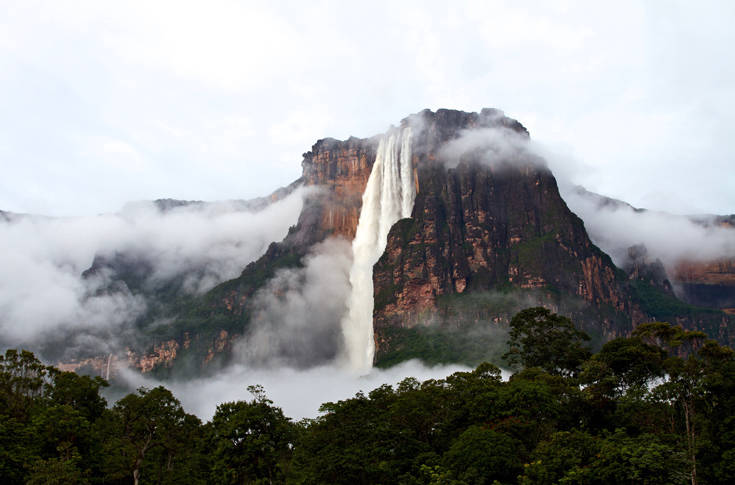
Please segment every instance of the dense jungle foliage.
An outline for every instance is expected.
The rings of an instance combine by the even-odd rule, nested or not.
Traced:
[[[735,360],[732,350],[705,339],[705,335],[658,322],[640,325],[630,337],[612,340],[593,356],[585,346],[587,337],[568,320],[539,307],[519,312],[512,320],[506,360],[516,372],[504,382],[497,367],[486,362],[470,372],[458,372],[444,379],[421,382],[409,377],[395,387],[386,385],[343,401],[323,404],[320,418],[293,423],[269,400],[260,386],[251,387],[252,400],[221,404],[208,424],[185,412],[177,399],[166,388],[140,389],[109,406],[99,392],[107,384],[102,379],[62,372],[42,364],[30,352],[9,350],[0,359],[0,482],[7,484],[251,483],[404,484],[499,484],[732,483],[735,478]]]

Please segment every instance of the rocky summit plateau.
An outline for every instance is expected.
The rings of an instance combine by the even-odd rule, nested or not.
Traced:
[[[154,302],[135,322],[135,338],[121,338],[120,352],[102,353],[90,348],[76,356],[57,356],[61,368],[83,369],[109,377],[110,369],[124,364],[163,377],[186,373],[207,373],[245,356],[253,366],[276,360],[302,368],[358,353],[357,362],[385,366],[416,357],[431,362],[475,363],[500,358],[509,320],[518,310],[538,305],[567,316],[593,338],[593,346],[627,334],[644,321],[666,321],[706,333],[725,345],[735,344],[735,253],[711,259],[695,258],[664,263],[655,257],[655,248],[632,244],[613,259],[585,227],[590,224],[570,210],[547,163],[533,151],[527,129],[495,108],[473,113],[442,109],[412,114],[383,134],[367,138],[319,139],[303,157],[303,177],[272,195],[243,206],[256,212],[302,188],[306,189],[302,212],[283,240],[272,242],[263,255],[243,268],[239,275],[195,296],[178,291],[186,275],[176,275],[154,289],[141,284],[151,268],[135,254],[98,255],[84,276],[105,272],[116,276],[100,292],[126,291]],[[348,249],[346,266],[325,264],[323,271],[341,273],[341,284],[351,279],[338,301],[320,302],[319,322],[311,322],[308,310],[300,328],[269,328],[267,342],[256,339],[255,319],[262,327],[262,295],[265,290],[282,297],[275,281],[291,270],[309,284],[308,269],[317,257],[334,257],[331,244]],[[612,210],[629,205],[579,189],[578,196]],[[732,215],[700,219],[697,224],[714,224],[735,234]],[[367,268],[366,290],[360,287],[358,263]],[[173,210],[184,202],[161,200],[161,210]],[[46,356],[68,335],[45,344]],[[372,256],[357,255],[366,247]]]

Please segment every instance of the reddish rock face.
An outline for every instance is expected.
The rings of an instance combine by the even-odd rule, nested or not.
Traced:
[[[90,374],[99,376],[103,378],[107,378],[115,372],[119,365],[117,356],[112,355],[108,355],[70,361],[68,362],[59,362],[55,364],[56,369],[66,372],[77,372]],[[108,369],[111,372],[108,374]]]
[[[441,117],[427,115],[423,150],[419,146],[417,158],[419,190],[411,219],[400,220],[390,232],[386,251],[374,268],[375,311],[374,322],[378,352],[390,351],[384,330],[392,326],[408,326],[441,320],[439,300],[444,296],[476,292],[515,289],[576,298],[593,306],[611,308],[614,318],[599,318],[598,323],[607,338],[629,332],[635,322],[629,315],[640,315],[633,304],[625,280],[609,258],[590,242],[581,220],[569,210],[559,194],[555,179],[539,161],[489,164],[479,154],[467,153],[455,168],[446,168],[440,147],[468,127],[477,127],[478,119],[470,117]],[[526,130],[506,118],[495,118],[499,125],[510,126],[522,136]],[[537,302],[557,309],[560,301],[550,297]]]
[[[128,349],[128,365],[133,366],[143,373],[149,372],[159,366],[163,366],[170,367],[173,363],[177,356],[177,351],[179,351],[180,345],[176,340],[168,340],[153,347],[152,351],[143,355],[137,355],[132,350]]]
[[[185,350],[191,344],[187,333],[181,345],[176,339],[168,340],[154,345],[151,351],[143,354],[138,354],[130,348],[126,349],[126,354],[125,358],[112,354],[66,362],[60,362],[56,364],[57,368],[63,371],[82,371],[108,379],[116,375],[120,367],[134,368],[143,373],[149,372],[159,366],[171,367],[177,356],[177,352],[182,346]]]
[[[358,223],[363,193],[375,160],[377,139],[359,139],[354,137],[344,141],[329,139],[319,140],[308,153],[304,154],[303,169],[304,185],[320,187],[322,191],[316,196],[317,212],[315,216],[320,230],[326,234],[344,237],[349,240],[353,239]]]
[[[733,314],[732,309],[735,309],[735,259],[722,259],[717,261],[703,262],[681,262],[672,270],[672,280],[681,298],[694,305],[718,308],[731,310],[727,313]]]
[[[674,270],[672,279],[677,282],[702,284],[735,286],[735,260],[719,260],[707,262],[680,262]]]
[[[211,362],[217,354],[220,354],[230,349],[232,344],[232,340],[229,336],[228,332],[222,329],[217,336],[212,346],[208,350],[204,360],[204,364]]]

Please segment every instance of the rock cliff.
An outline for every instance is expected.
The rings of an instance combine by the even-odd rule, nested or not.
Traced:
[[[363,194],[376,156],[377,138],[369,139],[360,139],[352,137],[344,142],[329,138],[320,140],[313,146],[311,151],[304,154],[303,167],[303,180],[305,185],[318,187],[320,191],[312,199],[312,208],[316,225],[312,230],[318,230],[321,234],[341,236],[350,240],[354,238],[359,217]]]
[[[412,327],[418,325],[457,325],[459,313],[474,314],[473,320],[507,321],[516,308],[485,308],[480,314],[470,298],[457,298],[462,295],[492,292],[515,293],[519,296],[518,307],[532,303],[570,310],[572,300],[579,308],[572,312],[579,318],[592,307],[595,322],[589,321],[590,315],[584,315],[588,327],[597,326],[604,339],[628,333],[634,324],[645,318],[633,299],[624,277],[607,256],[590,242],[581,220],[569,210],[560,195],[554,177],[541,161],[529,154],[489,152],[470,143],[458,143],[459,153],[447,153],[443,148],[447,143],[466,135],[467,129],[499,128],[509,130],[508,136],[528,137],[525,127],[495,111],[485,110],[478,115],[440,110],[420,113],[424,139],[417,145],[418,192],[412,218],[400,221],[390,232],[386,251],[374,269],[375,307],[374,320],[378,358],[393,350],[390,336],[395,327]],[[455,167],[449,157],[461,160]]]
[[[678,289],[681,297],[686,301],[695,305],[722,309],[735,315],[735,259],[721,259],[716,261],[702,262],[683,261],[674,268],[672,278]]]

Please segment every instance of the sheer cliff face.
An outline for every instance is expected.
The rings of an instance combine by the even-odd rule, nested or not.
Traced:
[[[616,268],[608,257],[593,245],[586,234],[582,221],[569,210],[559,194],[554,176],[536,159],[488,162],[483,153],[465,152],[456,168],[447,168],[441,146],[462,133],[462,129],[504,125],[523,137],[527,133],[521,125],[496,113],[492,122],[464,113],[439,114],[424,114],[424,141],[416,147],[419,190],[411,219],[403,219],[391,229],[386,251],[374,269],[375,306],[374,319],[378,349],[385,348],[384,329],[393,326],[411,326],[435,320],[441,296],[485,291],[530,290],[549,296],[544,303],[559,306],[553,295],[566,295],[598,307],[604,305],[623,315],[638,314]],[[615,321],[600,319],[607,337],[627,333],[633,322],[629,317]]]
[[[321,191],[313,197],[312,216],[312,228],[327,234],[344,237],[351,241],[354,237],[360,213],[362,196],[376,156],[377,139],[365,139],[351,138],[345,141],[330,139],[319,140],[312,148],[310,152],[304,154],[303,169],[304,185],[321,187]]]
[[[724,285],[735,286],[735,260],[722,259],[720,260],[702,263],[688,262],[682,262],[676,268],[674,274],[674,279],[680,282],[710,284],[711,285]]]
[[[682,299],[695,305],[718,308],[735,315],[735,259],[722,259],[717,261],[705,262],[682,262],[674,269],[672,278]]]
[[[385,304],[377,318],[432,308],[437,297],[444,294],[493,289],[509,285],[525,289],[552,289],[577,296],[597,304],[609,304],[620,311],[627,311],[626,295],[620,290],[615,268],[609,259],[589,242],[581,221],[570,212],[558,194],[554,178],[546,171],[529,167],[498,174],[483,165],[464,164],[448,171],[436,166],[419,169],[420,190],[412,219],[401,221],[391,232],[386,252],[375,268],[376,293]],[[385,294],[385,288],[393,288],[392,295]]]

